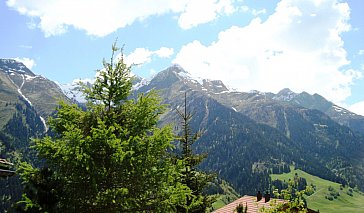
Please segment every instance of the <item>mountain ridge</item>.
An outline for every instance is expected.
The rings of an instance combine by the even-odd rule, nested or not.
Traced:
[[[40,75],[36,75],[31,71],[21,62],[19,62],[13,59],[0,59],[0,73],[3,73],[2,77],[3,87],[7,87],[11,83],[16,89],[17,93],[31,105],[35,107],[41,117],[42,117],[44,121],[46,117],[52,114],[56,107],[59,99],[63,99],[69,101],[62,91],[56,83]]]
[[[230,89],[221,81],[212,80],[196,79],[178,65],[173,65],[157,74],[153,79],[147,80],[137,77],[133,77],[134,89],[132,94],[147,93],[154,88],[158,90],[164,104],[168,104],[169,110],[161,116],[160,125],[175,124],[175,132],[178,136],[180,129],[176,110],[184,106],[184,95],[187,91],[187,107],[195,114],[190,125],[195,130],[202,130],[202,135],[194,147],[197,153],[210,153],[201,165],[202,169],[216,172],[223,178],[227,180],[242,194],[254,194],[258,190],[268,190],[270,185],[269,173],[274,170],[283,171],[291,165],[323,178],[344,184],[357,185],[364,191],[364,162],[360,157],[364,156],[363,149],[363,131],[349,126],[344,126],[337,121],[341,119],[349,123],[354,115],[350,113],[339,113],[345,110],[316,94],[301,93],[297,94],[288,89],[284,89],[276,94],[256,91],[242,92]],[[9,69],[9,65],[0,67],[0,95],[5,98],[6,102],[17,102],[19,98],[26,108],[33,108],[42,116],[41,112],[50,115],[53,111],[47,111],[46,102],[41,99],[51,96],[48,100],[52,102],[55,110],[57,97],[67,98],[57,84],[46,79],[35,75],[30,78],[23,72],[16,72],[15,68],[10,68],[12,75],[4,69]],[[28,103],[21,94],[28,98]],[[18,118],[12,121],[21,122]],[[4,102],[4,109],[11,110],[6,107]],[[23,67],[19,62],[18,66]]]
[[[356,159],[363,155],[363,139],[362,134],[356,133],[349,128],[339,124],[329,116],[320,110],[307,108],[291,102],[297,95],[287,89],[278,94],[257,92],[218,91],[209,90],[196,80],[179,76],[180,71],[172,70],[177,68],[170,67],[159,73],[146,85],[140,88],[137,92],[147,92],[153,89],[159,90],[165,104],[169,104],[170,110],[162,118],[162,124],[172,123],[179,119],[174,110],[183,106],[183,95],[186,91],[189,97],[188,106],[196,114],[192,122],[194,129],[206,129],[200,141],[209,141],[196,146],[197,152],[206,152],[210,155],[202,165],[205,169],[215,169],[236,187],[240,193],[254,193],[254,189],[242,187],[243,179],[254,182],[255,175],[266,176],[272,166],[269,159],[273,157],[275,163],[284,165],[294,163],[297,167],[323,178],[343,183],[359,184],[363,187],[364,182],[362,178],[356,179],[355,176],[362,176],[364,172],[362,162],[356,165]],[[254,167],[259,164],[261,169],[256,175],[251,169],[246,169],[245,173],[235,172],[240,176],[237,180],[232,177],[231,171],[227,171],[226,167],[236,171],[242,166],[228,158],[238,159],[237,155],[238,149],[243,154],[242,158],[249,159],[247,167]],[[252,128],[244,132],[245,127],[241,122],[238,129],[233,130],[225,127],[232,127],[237,124],[230,123],[234,120],[246,120]],[[269,157],[260,160],[252,155],[251,150],[260,150],[255,155],[260,156],[267,152]],[[265,141],[265,145],[271,143],[276,144],[268,149],[261,150],[258,141]],[[283,144],[287,144],[279,151],[286,154],[273,156],[274,150]],[[241,150],[242,142],[251,144],[249,152]],[[273,97],[282,96],[286,93],[288,97],[283,101]],[[300,151],[292,155],[288,146]],[[261,186],[267,186],[269,180],[260,182]],[[229,150],[225,149],[228,144],[232,144]],[[211,123],[215,124],[221,122],[216,128]],[[239,135],[237,139],[231,131]],[[212,108],[208,103],[214,103]],[[352,171],[354,166],[358,171]],[[221,144],[217,141],[226,141]],[[265,136],[259,136],[264,132]],[[218,113],[215,108],[219,108]],[[255,129],[259,129],[258,133]]]

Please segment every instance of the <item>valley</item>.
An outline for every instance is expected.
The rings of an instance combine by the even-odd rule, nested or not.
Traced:
[[[336,209],[362,208],[359,201],[364,197],[360,191],[364,191],[364,117],[353,113],[328,101],[318,94],[311,95],[307,93],[295,94],[287,88],[276,94],[256,91],[240,92],[226,87],[223,82],[194,78],[180,66],[174,65],[156,74],[154,78],[148,81],[141,78],[135,78],[132,96],[157,90],[168,110],[162,115],[158,125],[163,126],[171,124],[177,136],[181,130],[176,109],[184,108],[184,95],[187,94],[187,108],[194,114],[190,124],[193,130],[200,130],[202,134],[193,147],[196,153],[208,153],[207,158],[200,164],[200,169],[214,174],[231,184],[232,188],[241,195],[254,195],[258,191],[270,191],[271,182],[276,178],[283,179],[295,172],[307,179],[308,183],[312,183],[317,186],[316,193],[306,198],[311,208],[326,212],[332,212]],[[68,103],[77,103],[76,96],[67,97],[60,86],[44,77],[35,75],[21,63],[7,60],[0,60],[0,103],[1,123],[0,153],[2,158],[8,159],[15,163],[26,160],[35,162],[35,157],[30,149],[30,138],[43,137],[47,127],[44,120],[53,114],[60,100],[64,100]],[[324,198],[328,185],[332,187],[341,194],[337,199],[330,201]],[[1,184],[18,186],[13,188],[19,191],[19,183],[9,182]],[[346,192],[350,189],[355,189],[350,197]],[[295,167],[286,175],[293,163]],[[16,199],[15,192],[8,191]],[[340,189],[341,184],[344,188]]]

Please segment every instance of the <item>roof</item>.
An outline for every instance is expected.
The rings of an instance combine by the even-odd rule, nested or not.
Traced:
[[[273,205],[277,204],[278,203],[283,203],[288,202],[282,199],[271,199],[267,202],[265,202],[265,198],[263,197],[258,203],[257,201],[257,197],[255,196],[248,196],[246,195],[242,197],[223,207],[213,212],[214,213],[233,213],[238,205],[241,204],[245,207],[247,206],[247,212],[250,213],[258,213],[260,208],[269,208]]]

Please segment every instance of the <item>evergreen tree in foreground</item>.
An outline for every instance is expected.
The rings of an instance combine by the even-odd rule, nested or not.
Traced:
[[[182,120],[182,129],[180,137],[178,138],[180,143],[181,153],[178,159],[182,159],[184,167],[182,171],[182,183],[188,186],[192,191],[192,195],[187,198],[185,205],[178,208],[178,212],[204,212],[211,207],[213,202],[216,200],[215,196],[211,196],[205,195],[203,193],[204,188],[214,179],[214,175],[205,173],[197,170],[197,166],[201,163],[201,161],[207,157],[205,154],[194,154],[192,150],[192,145],[198,140],[201,135],[201,132],[192,133],[190,125],[191,120],[193,116],[190,112],[187,111],[187,103],[186,92],[185,95],[184,112],[182,112],[177,109],[178,114]]]
[[[21,210],[35,212],[172,212],[177,210],[175,206],[183,206],[191,195],[191,190],[180,181],[182,166],[182,160],[172,160],[167,150],[172,149],[173,133],[170,126],[160,128],[156,126],[160,114],[164,112],[164,106],[160,104],[160,99],[154,90],[145,95],[141,93],[136,99],[128,99],[132,86],[130,75],[131,66],[125,65],[123,55],[115,62],[114,54],[118,51],[114,43],[112,50],[112,56],[109,62],[103,61],[103,67],[93,86],[89,88],[84,85],[82,90],[88,101],[86,112],[75,105],[61,103],[54,118],[49,121],[54,134],[41,139],[34,140],[34,147],[37,151],[39,156],[45,163],[43,168],[35,168],[27,163],[23,163],[18,170],[24,184],[23,200],[18,203]]]

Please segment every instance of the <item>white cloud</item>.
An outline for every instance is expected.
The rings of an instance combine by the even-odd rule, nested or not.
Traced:
[[[174,13],[180,15],[178,22],[183,29],[189,28],[215,20],[219,15],[230,14],[234,11],[231,0],[156,0],[152,1],[146,0],[135,0],[131,1],[125,0],[64,0],[39,0],[35,1],[21,0],[7,0],[7,6],[14,9],[23,15],[30,17],[28,27],[33,28],[38,27],[43,31],[46,37],[66,33],[69,26],[86,31],[88,35],[101,36],[105,36],[119,29],[132,24],[136,21],[140,21],[150,16],[170,13]]]
[[[22,63],[29,69],[32,70],[33,67],[37,65],[36,64],[34,60],[29,58],[23,57],[24,58],[15,57],[17,58],[13,58],[13,59]]]
[[[126,63],[129,64],[140,64],[147,63],[151,62],[151,57],[153,53],[153,52],[147,49],[143,48],[138,48],[133,51],[133,52],[126,56]]]
[[[219,15],[224,14],[228,15],[233,13],[235,10],[232,4],[232,0],[191,0],[186,6],[184,11],[180,16],[178,22],[181,28],[185,29],[189,29],[198,25],[201,24],[207,23],[216,19]]]
[[[183,46],[173,62],[179,64],[192,74],[201,78],[220,79],[230,86],[243,91],[256,90],[276,92],[283,88],[288,87],[297,92],[304,91],[312,93],[319,93],[338,104],[351,94],[350,86],[356,78],[360,77],[360,73],[352,70],[341,70],[343,66],[349,64],[343,44],[341,33],[350,30],[349,19],[349,6],[345,3],[340,3],[334,0],[307,1],[291,0],[283,0],[278,3],[274,13],[264,22],[259,18],[253,19],[249,25],[242,27],[234,26],[224,31],[219,33],[218,40],[207,46],[203,45],[197,40]]]
[[[161,47],[159,50],[153,51],[143,48],[137,48],[131,53],[125,57],[126,63],[129,64],[135,64],[140,65],[145,63],[149,63],[152,61],[152,57],[155,56],[157,56],[161,58],[167,58],[171,57],[174,53],[174,52],[173,48],[171,48]]]
[[[359,56],[360,55],[364,55],[364,49],[362,49],[358,51]]]
[[[163,47],[158,50],[154,52],[157,55],[162,58],[167,58],[171,57],[174,53],[174,52],[173,48],[169,48]]]
[[[240,10],[243,12],[249,12],[250,8],[248,6],[244,5],[242,6],[240,6],[239,9]]]
[[[356,103],[352,105],[349,108],[348,106],[348,110],[349,110],[357,114],[362,115],[364,116],[364,101],[362,101],[357,103]]]
[[[251,15],[258,16],[261,14],[266,14],[267,10],[266,12],[266,9],[256,10],[257,9],[252,9],[251,13],[253,14]]]

